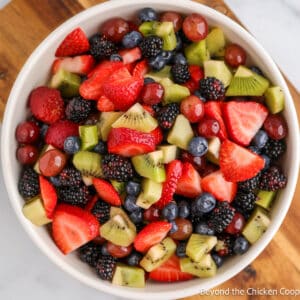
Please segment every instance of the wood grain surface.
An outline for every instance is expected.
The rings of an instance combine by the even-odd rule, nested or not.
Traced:
[[[41,41],[56,27],[75,14],[89,7],[105,1],[91,0],[24,0],[12,0],[4,9],[0,10],[0,121],[2,116],[9,93],[15,79],[22,66],[30,54]],[[215,289],[241,289],[245,291],[249,288],[272,289],[278,289],[282,288],[293,289],[300,288],[300,236],[296,227],[300,219],[300,183],[299,180],[293,203],[283,224],[273,240],[260,256],[249,266],[235,277]],[[198,0],[198,2],[203,3],[216,9],[237,21],[238,20],[222,0]],[[293,86],[289,83],[290,90],[295,101],[298,117],[300,117],[300,95]],[[212,300],[225,298],[220,296],[211,295],[207,296],[196,295],[185,299],[194,300]],[[235,297],[239,299],[278,299],[278,296],[264,296],[246,295]],[[286,296],[281,299],[296,299],[291,296]]]

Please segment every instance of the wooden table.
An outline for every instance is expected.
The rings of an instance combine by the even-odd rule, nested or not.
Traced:
[[[49,1],[43,0],[13,0],[10,4],[0,11],[0,121],[3,114],[4,109],[10,90],[17,75],[25,61],[38,44],[56,27],[75,14],[93,5],[100,3],[105,1],[91,0],[63,0],[65,1],[53,0]],[[300,217],[300,182],[299,180],[294,200],[287,216],[280,230],[273,240],[260,256],[249,266],[236,276],[216,289],[236,288],[246,290],[249,288],[272,289],[278,289],[282,288],[293,289],[300,288],[300,236],[297,227]],[[237,19],[222,0],[196,0],[199,2],[215,8],[225,14],[237,21]],[[300,117],[300,95],[293,86],[289,83],[290,90],[294,99],[298,114]],[[197,295],[186,299],[193,300],[206,300],[223,299],[224,297],[209,295],[211,296],[203,296]],[[239,296],[238,299],[265,299],[265,297],[253,296]],[[277,296],[268,296],[267,300],[277,299]],[[287,296],[281,299],[294,299],[296,298]]]

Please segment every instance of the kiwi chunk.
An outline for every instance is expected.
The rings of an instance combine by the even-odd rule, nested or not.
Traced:
[[[176,84],[171,80],[169,78],[165,78],[161,80],[160,79],[160,83],[164,88],[163,104],[165,105],[171,103],[177,102],[181,102],[182,100],[190,95],[190,92],[188,88],[184,86],[177,84]]]
[[[209,138],[208,145],[208,151],[206,155],[207,159],[211,162],[217,165],[219,165],[219,154],[221,146],[221,142],[219,138],[218,137],[214,137],[210,139]]]
[[[102,112],[100,116],[100,118],[98,126],[101,138],[103,141],[107,141],[109,133],[112,127],[112,124],[119,118],[120,118],[123,113],[121,112]]]
[[[98,133],[98,129],[97,125],[81,125],[83,126],[79,126],[79,133],[81,140],[81,150],[91,150],[97,145],[99,140]]]
[[[186,248],[186,254],[194,261],[195,261],[199,262],[203,256],[205,254],[209,253],[213,247],[217,244],[217,239],[215,236],[211,236],[198,234],[192,234],[189,239]]]
[[[145,287],[145,272],[142,268],[124,265],[125,264],[118,263],[115,270],[112,280],[112,284],[122,286],[138,288],[142,288]]]
[[[39,155],[39,158],[40,158],[48,151],[55,149],[52,145],[45,145],[41,151]],[[34,167],[33,168],[36,173],[41,174],[39,166],[39,159],[38,159],[34,165]]]
[[[111,183],[115,189],[118,193],[120,195],[122,195],[125,191],[125,182],[120,182],[116,180],[110,180]]]
[[[180,258],[180,268],[182,272],[185,272],[201,278],[206,278],[215,276],[217,271],[217,267],[215,263],[210,254],[205,254],[201,259],[199,262],[194,261],[190,258],[186,257],[187,258]]]
[[[60,90],[62,96],[67,98],[72,97],[79,95],[79,87],[81,83],[81,79],[80,76],[69,72],[63,69],[60,69],[57,73],[52,76],[50,83],[50,87],[53,88]]]
[[[158,125],[158,124],[157,120],[152,117],[139,103],[137,103],[134,105],[126,112],[121,116],[112,124],[112,128],[118,128],[123,127],[140,131],[148,133],[155,129]]]
[[[147,22],[143,22],[139,27],[139,32],[141,32],[145,37],[156,34],[155,33],[155,30],[157,26],[158,22],[156,21],[145,21]]]
[[[185,48],[185,55],[189,64],[191,65],[195,65],[202,66],[204,62],[210,59],[210,55],[208,50],[207,47],[206,39],[200,41],[199,42],[193,43]]]
[[[53,221],[46,216],[46,212],[41,198],[39,195],[35,197],[26,202],[24,206],[23,207],[22,211],[25,217],[33,223],[34,225],[39,226],[43,226]]]
[[[138,174],[143,177],[148,178],[158,183],[163,182],[166,180],[166,174],[165,169],[163,163],[163,151],[159,150],[159,151],[150,152],[150,153],[133,157],[132,158],[132,162],[135,169]]]
[[[177,247],[174,241],[169,237],[168,237],[164,239],[164,240],[157,244],[151,247],[141,261],[140,264],[147,272],[150,272],[157,268],[170,258],[175,252]]]
[[[163,39],[163,50],[167,51],[171,51],[175,49],[177,44],[177,39],[175,34],[174,27],[172,22],[160,22],[162,23],[157,23],[157,25],[155,29],[155,34]]]
[[[274,114],[281,112],[284,108],[285,104],[285,99],[284,94],[282,90],[279,86],[276,86],[268,88],[264,95],[265,97],[265,101],[271,113]]]
[[[159,82],[165,78],[171,79],[171,66],[168,66],[168,65],[159,71],[155,72],[151,72],[145,75],[144,77],[148,77],[151,78],[157,82]]]
[[[82,175],[86,176],[103,177],[101,163],[101,158],[100,154],[92,152],[86,151],[78,151],[73,157],[73,164],[77,170],[78,169],[82,174]]]
[[[267,229],[270,223],[270,220],[266,212],[266,211],[261,208],[257,207],[254,211],[250,217],[243,230],[242,233],[247,240],[252,244],[256,242],[263,234]]]
[[[137,200],[136,204],[141,207],[145,209],[147,209],[153,204],[159,200],[162,194],[162,188],[163,188],[162,184],[149,179],[143,179],[142,184],[142,192],[137,199]]]
[[[93,176],[87,175],[82,175],[82,180],[86,186],[92,186],[93,184]]]
[[[124,210],[119,207],[114,207],[113,205],[110,209],[110,218],[112,218],[117,215],[121,215],[126,221],[130,229],[136,233],[136,227],[132,222],[128,216],[125,212]]]
[[[226,96],[262,96],[269,87],[269,81],[262,76],[257,74],[249,69],[243,66],[239,66],[226,92]]]
[[[230,86],[229,85],[232,79],[232,75],[229,69],[224,62],[225,61],[213,60],[209,60],[204,62],[204,67],[205,77],[214,77],[220,80],[224,85],[224,87]]]
[[[174,145],[161,145],[163,146],[159,146],[158,149],[163,151],[163,163],[166,164],[167,164],[172,161],[176,159],[178,155],[179,151],[179,149]]]
[[[220,28],[213,28],[209,33],[207,36],[206,40],[207,44],[207,48],[209,52],[212,57],[220,57],[225,48],[226,43],[225,36],[223,32]]]
[[[181,149],[187,150],[189,143],[194,136],[194,133],[189,121],[184,115],[180,114],[181,115],[178,115],[173,126],[168,135],[167,139],[168,143],[175,145]]]
[[[257,199],[255,203],[259,206],[268,210],[269,210],[271,206],[276,195],[276,191],[268,191],[260,190],[257,195]]]

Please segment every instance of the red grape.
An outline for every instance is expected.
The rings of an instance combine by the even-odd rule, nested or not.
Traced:
[[[38,157],[38,150],[35,146],[29,145],[23,145],[17,149],[17,158],[20,163],[24,165],[32,165],[37,161]]]
[[[220,168],[217,165],[210,163],[207,162],[205,166],[206,167],[201,170],[199,170],[199,172],[202,178],[203,177],[208,176],[210,174],[218,170]]]
[[[122,41],[124,35],[128,33],[129,31],[129,25],[127,21],[121,18],[116,17],[108,20],[102,24],[100,31],[105,36],[110,40],[117,43]]]
[[[246,61],[247,55],[244,49],[240,46],[236,44],[231,44],[227,46],[225,52],[225,60],[228,65],[235,68],[241,65],[244,65]]]
[[[64,153],[59,150],[55,149],[53,149],[44,153],[39,160],[39,168],[42,175],[49,177],[51,176],[55,176],[59,174],[65,166],[67,161],[66,156]]]
[[[112,243],[108,241],[106,245],[107,245],[107,250],[111,256],[118,258],[122,258],[128,256],[131,252],[133,247],[130,245],[127,247],[123,246],[119,246]]]
[[[144,211],[143,216],[144,220],[150,222],[152,222],[160,220],[160,213],[159,209],[154,207],[155,206],[151,206],[151,207]]]
[[[211,138],[215,136],[219,133],[220,129],[220,126],[218,121],[214,119],[205,119],[201,121],[198,126],[198,133],[199,135],[207,138]]]
[[[179,13],[170,11],[171,12],[166,12],[161,15],[160,20],[162,22],[172,22],[174,27],[175,32],[177,32],[181,29],[183,21],[182,17]]]
[[[169,234],[170,237],[176,240],[185,240],[189,238],[193,231],[193,227],[190,221],[186,219],[181,218],[177,218],[175,221],[176,225],[178,226],[178,230],[176,232]]]
[[[206,160],[205,156],[200,156],[202,157],[197,156],[193,156],[193,155],[186,151],[183,151],[181,155],[181,160],[182,158],[183,162],[188,162],[192,164],[195,168],[197,170],[200,172],[204,170],[206,167]]]
[[[21,123],[17,126],[16,133],[16,138],[19,143],[22,143],[29,144],[33,143],[38,139],[40,130],[36,123],[31,121],[26,121],[22,123]]]
[[[270,138],[277,140],[278,140],[282,139],[286,137],[288,131],[288,127],[286,122],[284,118],[280,115],[279,114],[275,114],[273,115],[269,115],[265,121],[264,124],[264,128]]]
[[[204,105],[202,101],[197,97],[193,95],[189,96],[182,101],[180,106],[180,110],[183,115],[192,123],[196,123],[200,121],[204,116]]]
[[[231,222],[225,229],[226,232],[232,234],[239,234],[242,230],[245,224],[245,219],[243,215],[237,212],[236,212]]]
[[[188,39],[194,42],[197,42],[201,40],[205,39],[208,33],[208,26],[207,22],[205,18],[199,14],[193,13],[186,17],[183,23],[183,29],[184,33]]]
[[[149,83],[144,86],[140,96],[143,102],[144,103],[148,105],[152,105],[160,103],[163,97],[164,93],[164,89],[162,85],[158,83]]]

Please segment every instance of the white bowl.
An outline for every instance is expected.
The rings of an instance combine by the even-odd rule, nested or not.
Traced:
[[[14,210],[24,228],[38,247],[55,263],[65,271],[87,285],[110,294],[131,299],[171,299],[180,298],[199,293],[200,291],[212,288],[228,280],[239,272],[255,259],[264,249],[278,230],[289,208],[294,192],[298,175],[299,165],[299,133],[297,117],[291,96],[287,86],[279,70],[271,58],[255,39],[247,32],[237,24],[222,14],[205,6],[186,0],[177,0],[173,2],[166,0],[135,0],[133,1],[112,1],[92,7],[75,16],[63,24],[48,36],[32,54],[22,69],[12,89],[6,109],[3,123],[1,145],[2,164],[5,183]],[[195,279],[187,282],[168,284],[148,283],[144,289],[137,289],[113,286],[109,283],[99,279],[89,267],[81,262],[74,254],[65,256],[60,252],[53,242],[49,233],[43,228],[34,227],[22,214],[22,206],[24,202],[17,189],[17,184],[20,171],[20,166],[15,157],[15,150],[17,146],[15,138],[15,129],[18,123],[22,121],[29,112],[26,106],[28,96],[33,88],[46,83],[55,50],[64,37],[73,29],[78,26],[82,27],[88,35],[97,31],[101,22],[115,16],[121,16],[125,18],[132,18],[139,9],[147,6],[162,11],[174,10],[186,14],[197,12],[205,16],[211,26],[220,26],[225,32],[227,38],[231,41],[239,43],[246,49],[252,62],[261,68],[264,73],[274,84],[282,87],[285,93],[286,107],[284,114],[289,126],[288,149],[285,156],[283,168],[288,176],[288,186],[280,193],[271,213],[272,222],[269,228],[259,241],[251,247],[247,253],[241,256],[237,256],[227,261],[215,277],[207,279]]]

